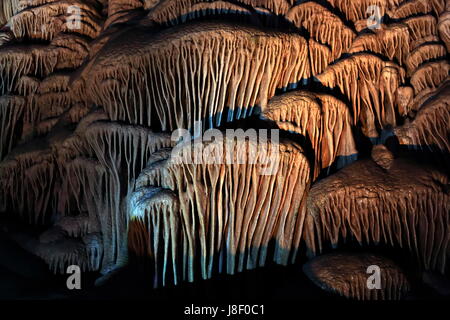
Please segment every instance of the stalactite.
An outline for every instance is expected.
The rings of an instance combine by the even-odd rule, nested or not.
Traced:
[[[11,150],[17,137],[17,130],[23,114],[24,112],[26,101],[23,97],[15,96],[0,96],[0,160],[2,160]]]
[[[268,99],[274,95],[277,88],[283,88],[307,78],[311,75],[308,58],[308,46],[306,40],[298,35],[278,33],[268,33],[249,27],[212,23],[197,23],[181,28],[175,27],[151,37],[143,30],[133,30],[132,34],[124,33],[99,55],[88,76],[90,80],[87,85],[90,90],[90,97],[99,105],[103,105],[112,120],[124,120],[133,124],[150,125],[155,123],[160,124],[163,130],[179,128],[192,128],[195,121],[205,121],[204,127],[213,127],[225,122],[243,118],[252,114],[255,109],[265,109]],[[136,45],[128,49],[121,45],[125,38]],[[152,112],[156,113],[158,120],[152,119]]]
[[[89,104],[81,102],[78,102],[73,104],[67,112],[67,118],[69,123],[74,124],[78,123],[85,117],[86,117],[89,112],[93,109],[93,106]]]
[[[22,10],[11,19],[11,28],[16,38],[26,38],[47,40],[51,40],[57,35],[61,33],[66,33],[75,32],[93,39],[97,37],[101,28],[101,17],[97,11],[87,2],[72,0],[61,0],[63,1],[52,2],[41,5],[37,7],[32,7]],[[73,21],[68,18],[60,18],[63,17],[70,17],[71,13],[75,16],[76,12],[70,12],[71,6],[77,6],[80,10],[81,16]]]
[[[431,36],[426,36],[428,37],[418,39],[411,42],[410,43],[410,50],[412,51],[421,46],[425,44],[431,43],[436,42],[434,43],[441,42],[441,40],[438,36],[434,35],[429,35]]]
[[[27,247],[60,273],[72,262],[87,270],[105,273],[121,265],[127,259],[127,244],[135,254],[154,260],[154,286],[194,279],[196,273],[207,279],[217,272],[233,273],[261,266],[270,258],[283,265],[295,259],[300,243],[306,211],[306,197],[310,182],[327,169],[357,154],[351,129],[360,123],[365,136],[376,139],[382,130],[396,125],[398,114],[406,124],[393,130],[402,145],[448,153],[449,119],[445,81],[449,70],[440,37],[449,46],[448,0],[445,8],[442,0],[339,0],[319,1],[266,0],[4,0],[0,3],[0,123],[0,213],[12,213],[32,224],[42,224],[51,227]],[[410,244],[426,267],[440,269],[446,264],[442,254],[447,250],[448,198],[440,189],[449,183],[435,172],[432,180],[424,173],[425,188],[414,178],[405,182],[398,177],[410,177],[414,169],[401,171],[390,153],[378,145],[371,150],[375,164],[340,186],[340,192],[347,192],[338,204],[334,189],[315,208],[322,216],[308,216],[307,246],[352,234],[361,241],[360,223],[374,242],[381,233],[389,243],[389,237],[430,242]],[[200,132],[257,114],[276,123],[279,128],[305,136],[308,152],[289,142],[281,142],[280,165],[275,175],[258,175],[259,165],[178,163],[173,153],[176,147],[166,132],[179,128],[192,129],[196,121],[203,121]],[[367,29],[370,5],[377,5],[385,17],[380,29]],[[70,24],[70,6],[81,7],[80,29]],[[225,19],[242,15],[245,23],[214,22],[215,18]],[[234,142],[231,147],[241,151],[253,145],[247,141]],[[278,93],[298,88],[314,88],[312,92],[298,91],[272,98]],[[311,238],[322,232],[330,234],[319,241]],[[266,159],[259,145],[254,155]],[[346,96],[338,98],[338,91],[327,90],[336,87]],[[207,22],[191,21],[208,15]],[[401,66],[408,67],[408,80]],[[310,166],[305,154],[313,156]],[[359,197],[360,188],[369,192]],[[392,175],[396,186],[388,185]],[[314,190],[325,187],[319,181]],[[207,145],[218,148],[219,141]],[[381,218],[377,210],[388,212]]]
[[[28,233],[17,231],[10,234],[10,238],[16,242],[21,247],[27,251],[31,252],[46,262],[51,270],[55,273],[63,274],[67,274],[67,267],[71,265],[76,265],[80,267],[82,272],[90,271],[94,271],[98,270],[98,266],[102,253],[101,239],[97,233],[89,234],[81,238],[73,238],[68,236],[66,232],[58,227],[52,227],[37,237]]]
[[[97,183],[105,183],[102,187],[90,189],[106,190],[104,195],[96,195],[95,205],[98,209],[101,229],[103,235],[104,249],[104,259],[103,268],[106,269],[120,263],[126,258],[126,249],[127,243],[126,231],[128,227],[128,221],[127,212],[128,208],[127,201],[133,190],[133,185],[139,174],[145,166],[147,160],[151,153],[163,148],[171,146],[170,137],[165,134],[153,133],[148,129],[106,121],[97,121],[81,127],[78,132],[82,135],[88,155],[96,157],[106,172],[102,179],[96,179],[94,175],[88,173],[89,185]]]
[[[335,248],[344,240],[355,239],[360,244],[381,244],[404,248],[413,253],[424,268],[444,272],[450,240],[449,196],[444,187],[450,182],[446,175],[433,168],[415,164],[405,159],[396,159],[388,171],[371,160],[361,160],[343,169],[337,173],[319,182],[312,187],[308,197],[307,206],[308,213],[305,222],[305,239],[308,250],[313,254],[320,252],[328,242]]]
[[[26,97],[27,108],[25,108],[23,119],[23,132],[22,141],[25,141],[33,137],[33,133],[39,135],[47,134],[63,118],[65,113],[68,112],[67,116],[71,120],[63,119],[69,123],[78,123],[81,118],[88,113],[88,105],[84,100],[84,96],[77,94],[72,86],[69,86],[70,74],[66,73],[54,73],[40,81],[33,77],[25,76],[21,77],[14,88],[19,94]]]
[[[371,254],[333,253],[317,257],[305,264],[303,268],[306,275],[318,286],[323,290],[338,294],[347,298],[359,300],[401,300],[411,289],[411,284],[404,272],[392,261],[382,256]],[[381,269],[379,287],[372,288],[368,287],[368,275],[367,271],[370,266],[376,266]]]
[[[89,54],[89,48],[88,43],[85,38],[76,35],[70,34],[61,34],[54,38],[52,42],[49,49],[51,50],[55,49],[58,53],[57,60],[58,61],[55,67],[57,70],[72,69],[77,68],[81,66],[84,60]]]
[[[40,85],[40,80],[34,77],[25,75],[25,76],[20,77],[20,78],[17,82],[16,87],[12,90],[22,96],[33,96],[37,91]]]
[[[56,52],[46,52],[46,47],[34,45],[34,46],[15,45],[0,48],[0,94],[5,94],[11,92],[19,78],[24,75],[34,74],[37,75],[44,75],[51,72],[56,64]]]
[[[27,9],[27,8],[38,7],[43,5],[58,2],[62,0],[18,0],[18,5],[21,11],[22,10]]]
[[[405,71],[393,62],[385,62],[374,55],[362,53],[364,54],[355,54],[347,58],[341,60],[334,64],[329,66],[323,73],[317,76],[318,80],[324,85],[331,88],[338,87],[348,98],[352,102],[354,122],[361,121],[363,132],[367,137],[373,138],[378,136],[377,127],[395,126],[396,122],[396,118],[394,108],[394,97],[397,89],[404,81]]]
[[[28,219],[30,223],[35,224],[47,223],[50,216],[55,213],[59,199],[59,189],[55,187],[61,182],[61,169],[65,166],[67,161],[85,150],[78,134],[74,134],[69,130],[63,127],[54,129],[47,137],[35,138],[14,148],[0,164],[0,178],[5,187],[1,191],[0,197],[1,201],[0,205],[1,211],[10,210],[18,213],[24,220]]]
[[[441,60],[434,62],[429,62],[424,64],[414,71],[410,81],[414,89],[416,94],[427,88],[436,88],[449,76],[450,66],[447,60]]]
[[[88,253],[90,257],[91,265],[91,270],[99,270],[101,265],[106,265],[112,261],[106,260],[112,256],[102,254],[111,242],[111,221],[106,218],[105,211],[111,207],[109,195],[102,192],[110,187],[110,175],[107,169],[97,161],[91,158],[78,157],[70,161],[62,161],[62,187],[59,193],[58,211],[61,215],[55,225],[63,230],[71,237],[77,237],[89,240]],[[82,212],[74,217],[73,212]]]
[[[83,244],[85,245],[88,263],[87,264],[87,269],[91,271],[95,271],[100,270],[102,264],[103,254],[104,248],[102,240],[102,235],[98,233],[89,233],[82,238]]]
[[[280,129],[295,132],[303,136],[308,137],[311,143],[315,154],[314,161],[314,178],[317,178],[321,171],[330,167],[337,160],[344,162],[348,158],[356,158],[357,153],[355,143],[352,132],[352,121],[350,113],[347,106],[342,102],[330,95],[318,94],[314,94],[302,91],[296,91],[280,96],[274,97],[269,103],[267,110],[262,114],[263,118],[275,121]]]
[[[78,123],[82,116],[86,115],[89,111],[88,104],[85,100],[84,96],[79,94],[73,86],[69,84],[71,75],[70,73],[54,73],[41,81],[36,91],[32,96],[34,109],[33,120],[37,127],[36,128],[38,134],[46,134],[64,117],[64,121],[71,123]],[[69,120],[63,116],[67,113]]]
[[[445,44],[447,49],[448,54],[450,51],[450,8],[448,8],[439,18],[439,22],[437,27],[439,32],[439,36]]]
[[[361,19],[363,20],[359,20],[354,23],[354,27],[357,34],[359,35],[360,33],[368,28],[368,20],[366,19]]]
[[[286,16],[286,18],[298,27],[303,27],[307,30],[315,40],[321,43],[329,45],[331,48],[333,59],[334,60],[341,56],[341,54],[349,49],[355,36],[356,36],[354,31],[343,23],[340,18],[317,3],[311,1],[302,3],[293,7]]]
[[[166,172],[166,167],[167,163],[171,156],[172,148],[163,148],[153,153],[152,153],[148,160],[147,165],[141,172],[135,184],[135,189],[143,189],[149,186],[155,186],[168,185],[172,186],[175,185],[175,181],[163,182],[169,176]]]
[[[53,205],[51,199],[53,185],[56,172],[55,163],[51,151],[36,140],[28,144],[15,149],[0,164],[0,178],[3,186],[0,198],[2,202],[0,206],[3,211],[9,209],[19,214],[23,220],[27,220],[32,224],[41,224],[45,223]]]
[[[14,152],[17,156],[10,154],[8,160],[1,163],[0,170],[2,181],[9,186],[2,191],[2,209],[10,208],[28,217],[35,223],[45,221],[50,213],[58,212],[59,219],[54,226],[60,228],[71,238],[78,237],[74,241],[80,249],[74,249],[70,244],[66,252],[64,243],[38,247],[37,251],[44,250],[43,256],[52,268],[59,272],[61,268],[78,259],[89,269],[99,265],[105,272],[125,258],[123,248],[126,244],[127,219],[125,198],[131,193],[134,180],[145,165],[147,156],[159,148],[171,146],[168,135],[151,133],[148,129],[104,121],[105,115],[100,112],[95,112],[82,121],[75,132],[59,132],[59,128],[52,131],[48,138],[39,145],[36,140],[30,142],[30,146]],[[54,79],[47,79],[47,83],[41,86],[42,90],[61,90],[65,86],[64,81],[59,81],[56,74]],[[92,234],[100,234],[102,246],[89,245],[89,250],[84,247],[80,238],[88,237]],[[47,145],[46,151],[34,151],[30,147],[41,150],[42,145]],[[85,261],[80,256],[82,252],[89,258]],[[23,181],[24,185],[11,183],[13,181]],[[78,155],[99,158],[85,158]],[[51,250],[57,250],[52,257]]]
[[[70,35],[63,35],[54,39],[49,46],[43,45],[25,45],[21,44],[6,46],[0,48],[0,94],[5,94],[13,91],[22,76],[30,76],[45,77],[56,70],[61,69],[74,68],[80,66],[83,60],[87,55],[87,45],[84,40],[76,36]]]
[[[182,223],[179,211],[180,206],[179,201],[175,194],[171,191],[166,189],[151,187],[136,189],[131,198],[130,203],[130,207],[132,211],[129,232],[129,245],[132,252],[139,257],[150,258],[154,263],[154,286],[160,285],[165,286],[166,282],[170,281],[166,275],[168,271],[173,273],[173,280],[174,284],[178,284],[178,280],[181,275],[178,275],[179,261],[184,258],[179,255],[180,249],[178,248],[180,244]]]
[[[63,35],[55,38],[49,46],[39,45],[28,46],[16,45],[5,47],[0,52],[0,58],[5,64],[0,67],[0,77],[3,81],[0,85],[0,93],[4,94],[13,93],[26,97],[26,106],[23,117],[23,141],[29,140],[36,134],[47,134],[58,121],[57,117],[63,114],[74,103],[78,103],[84,99],[86,95],[80,94],[76,95],[68,86],[70,75],[55,72],[58,70],[78,67],[87,55],[87,44],[82,38],[71,35]],[[51,83],[55,88],[47,88]],[[45,78],[40,80],[37,78]]]
[[[86,248],[86,246],[81,239],[77,239],[68,237],[65,237],[54,242],[39,244],[32,250],[49,265],[50,270],[57,274],[66,274],[67,267],[71,265],[78,265],[82,271],[92,271],[89,266],[91,266]]]
[[[379,8],[381,17],[382,15],[383,17],[388,10],[393,8],[399,4],[403,0],[326,0],[335,8],[336,8],[344,14],[347,20],[355,22],[368,18],[368,8],[371,6],[376,6]]]
[[[410,105],[409,109],[413,112],[411,112],[412,114],[410,118],[414,118],[418,110],[424,105],[427,100],[433,98],[436,94],[438,89],[436,88],[427,88],[423,90],[418,94],[414,96],[414,90],[415,89],[411,88],[413,92],[413,98],[410,104]],[[444,83],[450,79],[448,78],[442,83]]]
[[[68,109],[72,102],[72,95],[68,88],[69,76],[65,74],[53,74],[42,81],[35,96],[35,100],[38,116],[37,115],[38,121],[43,121],[50,118],[55,118],[55,119]]]
[[[140,0],[108,0],[107,13],[108,17],[103,26],[103,30],[104,29],[110,28],[112,25],[126,22],[130,20],[135,16],[140,16],[139,10],[135,9],[143,8],[145,4]]]
[[[421,65],[429,60],[446,58],[447,53],[446,48],[439,43],[432,43],[428,44],[425,44],[418,47],[409,54],[406,63],[409,75],[413,74],[416,69]]]
[[[408,115],[411,110],[412,110],[413,106],[414,91],[412,87],[408,86],[401,86],[397,89],[396,96],[396,102],[395,102],[398,114],[402,117],[404,117]]]
[[[368,51],[381,54],[391,60],[395,57],[400,65],[403,65],[406,58],[410,50],[410,46],[409,31],[407,26],[403,24],[392,24],[375,31],[375,33],[364,33],[358,36],[354,41],[349,51],[351,53],[355,53],[364,51]]]
[[[280,264],[286,264],[291,259],[295,259],[302,231],[304,209],[303,202],[309,186],[310,180],[309,164],[298,145],[287,142],[277,143],[268,141],[266,146],[239,137],[231,140],[226,137],[220,141],[215,141],[204,145],[207,157],[201,164],[195,162],[198,156],[197,150],[192,153],[195,143],[189,142],[171,152],[164,152],[160,155],[170,157],[164,161],[151,158],[153,170],[142,172],[154,177],[139,177],[140,185],[132,199],[129,214],[132,220],[139,221],[131,225],[130,246],[140,254],[146,254],[158,264],[155,280],[160,280],[168,270],[171,263],[177,277],[174,281],[193,281],[195,273],[199,272],[205,280],[217,272],[225,272],[232,274],[265,265],[269,251],[269,242],[276,241],[273,256],[274,261]],[[168,247],[175,236],[168,231],[179,232],[176,247],[171,249],[172,260],[162,260],[167,257]],[[171,193],[159,191],[158,187],[170,190],[175,194],[179,204],[179,212],[173,212],[176,204]],[[143,185],[142,181],[155,182],[161,178],[161,185]],[[156,258],[157,251],[164,244],[165,252]],[[264,173],[267,167],[274,165],[270,173]],[[276,152],[272,147],[280,148]],[[160,171],[159,175],[154,171]],[[179,226],[171,229],[175,225]]]
[[[73,216],[69,215],[60,217],[54,225],[59,227],[67,233],[71,237],[77,238],[86,236],[88,234],[98,232],[100,231],[99,223],[97,220],[98,216],[91,217],[87,214],[80,213],[80,214]],[[76,190],[72,190],[70,194],[77,195],[75,196],[83,195],[83,192],[85,192],[91,196],[95,195],[87,191],[82,191],[79,189],[83,188],[83,185],[78,185]],[[64,183],[71,183],[73,189],[75,182],[72,181],[72,183],[65,180]],[[85,199],[92,202],[93,202],[93,199]],[[66,178],[73,178],[73,176],[69,176]],[[100,212],[94,212],[98,215]],[[89,186],[88,182],[85,186]],[[98,176],[97,172],[94,173]]]
[[[0,47],[4,45],[9,43],[10,42],[14,39],[14,36],[10,29],[8,28],[4,27],[6,28],[0,28]]]
[[[239,12],[244,8],[239,5],[242,4],[252,7],[254,9],[260,9],[267,10],[276,15],[285,15],[293,5],[295,1],[291,0],[238,0],[233,3],[227,1],[213,0],[169,0],[163,1],[153,0],[146,0],[144,6],[145,9],[150,10],[150,15],[155,18],[155,21],[162,22],[168,22],[189,12],[192,12],[195,7],[203,8],[207,7],[213,9],[237,10]]]
[[[98,221],[100,213],[94,202],[106,188],[102,185],[108,180],[102,179],[90,185],[99,187],[98,191],[87,190],[87,182],[74,172],[89,172],[89,165],[82,170],[74,164],[73,158],[80,155],[80,151],[88,149],[78,133],[73,136],[69,125],[79,122],[89,111],[82,82],[71,84],[68,70],[78,68],[89,53],[88,37],[93,36],[100,31],[97,9],[95,2],[31,0],[18,3],[23,11],[13,17],[10,27],[17,37],[50,40],[47,44],[43,41],[30,44],[20,38],[21,44],[8,44],[0,47],[0,94],[17,94],[24,97],[1,96],[1,107],[0,119],[9,121],[2,128],[0,157],[4,157],[3,150],[11,149],[12,143],[6,140],[15,126],[21,129],[17,134],[21,144],[10,152],[0,164],[0,178],[4,187],[0,193],[0,212],[13,212],[29,223],[47,225],[53,217],[58,217],[56,225],[41,236],[43,241],[28,248],[33,253],[43,258],[55,272],[64,272],[68,264],[79,264],[83,270],[99,270],[102,262],[106,265],[103,253],[103,239],[99,233]],[[82,8],[81,29],[73,30],[66,23],[70,12],[65,12],[72,4]],[[44,29],[35,30],[31,28],[48,22]],[[66,237],[59,237],[56,231],[61,227]],[[16,101],[14,109],[7,108],[12,101]],[[2,29],[3,34],[12,32],[7,27]],[[18,122],[10,117],[19,117]],[[103,225],[104,230],[112,227]],[[98,176],[90,172],[93,178]],[[91,8],[91,13],[85,10]],[[8,99],[8,104],[3,103]]]
[[[447,80],[437,91],[433,91],[421,99],[422,105],[417,107],[418,111],[415,118],[411,122],[407,123],[402,126],[395,129],[395,133],[401,145],[405,145],[413,149],[418,149],[435,151],[435,148],[444,153],[450,153],[450,146],[448,138],[450,136],[450,132],[448,124],[450,120],[449,95],[450,95],[450,82]]]
[[[7,24],[11,17],[13,17],[19,10],[19,0],[4,0],[0,2],[0,29],[3,25]]]
[[[7,92],[14,88],[20,92],[24,92],[28,99],[29,107],[25,116],[23,140],[27,141],[37,135],[43,135],[49,133],[60,121],[59,117],[65,113],[73,104],[82,103],[85,95],[81,94],[76,95],[68,86],[69,75],[64,76],[57,71],[74,69],[80,66],[88,55],[89,47],[87,39],[81,30],[65,30],[71,33],[61,33],[55,31],[48,39],[52,39],[48,45],[35,45],[18,47],[19,50],[32,56],[26,62],[30,67],[15,71],[20,79],[17,83],[14,78],[8,78],[9,69],[4,70],[6,74],[5,81]],[[62,7],[78,6],[78,1],[20,1],[22,12],[33,16],[28,23],[36,22],[33,17],[43,10],[52,9],[48,14],[58,20],[52,27],[56,28],[59,22],[67,23],[71,12],[64,13],[61,18],[57,14]],[[89,1],[80,6],[82,16],[86,16],[85,8],[95,8],[95,3]],[[17,56],[15,64],[20,66],[22,57]],[[46,88],[50,83],[57,84],[55,88]],[[34,77],[43,79],[35,82]],[[39,35],[31,37],[39,39]],[[14,31],[14,22],[11,27]],[[43,15],[41,19],[47,19]]]
[[[309,39],[309,51],[311,63],[311,69],[312,75],[316,75],[322,73],[326,68],[333,60],[332,52],[328,46],[319,43],[313,39]]]
[[[256,8],[258,7],[270,10],[272,12],[277,15],[285,15],[288,11],[294,4],[296,0],[238,0],[238,1]]]
[[[426,15],[424,16],[419,16],[406,19],[401,21],[408,26],[410,33],[410,39],[411,43],[430,36],[437,36],[437,22],[435,17],[431,15]]]
[[[390,17],[397,19],[401,19],[422,14],[428,14],[433,12],[438,16],[444,11],[445,7],[445,0],[414,0],[410,1],[404,1],[397,7],[389,13]]]
[[[147,19],[158,24],[167,25],[175,25],[180,24],[197,17],[218,14],[227,13],[235,15],[237,14],[250,15],[251,13],[248,9],[243,6],[225,1],[186,0],[170,0],[168,1],[164,1],[149,12]]]

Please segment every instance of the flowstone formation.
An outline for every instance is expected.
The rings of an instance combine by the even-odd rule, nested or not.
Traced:
[[[345,297],[360,300],[401,300],[411,289],[411,285],[409,280],[400,267],[390,260],[382,256],[371,254],[360,254],[334,253],[316,257],[304,265],[303,269],[306,275],[318,286],[327,291],[338,294]],[[377,271],[380,275],[379,279],[368,277],[368,272],[374,275]],[[373,287],[379,287],[378,290],[370,289]]]
[[[384,147],[377,146],[372,153],[372,160],[361,160],[324,179],[313,186],[309,193],[307,208],[308,215],[306,219],[307,246],[313,254],[321,250],[324,242],[330,242],[335,248],[341,240],[352,237],[362,244],[381,243],[388,245],[404,247],[412,251],[426,269],[437,269],[444,272],[449,249],[450,235],[448,227],[450,222],[448,213],[450,200],[447,188],[449,183],[448,175],[436,169],[413,163],[410,159],[394,159],[393,155]]]
[[[450,231],[449,183],[450,121],[449,93],[450,1],[441,0],[332,0],[322,1],[266,0],[0,0],[0,217],[39,229],[38,235],[10,229],[9,237],[46,262],[51,270],[59,274],[75,263],[86,271],[99,271],[104,274],[140,259],[150,261],[147,271],[154,287],[210,278],[219,273],[235,273],[273,263],[284,265],[347,243],[402,248],[416,258],[418,268],[448,274]],[[401,297],[403,281],[391,281],[391,287],[384,297]],[[390,150],[393,140],[399,150]]]
[[[136,190],[131,199],[130,248],[141,255],[151,255],[155,261],[155,283],[166,281],[167,265],[172,265],[174,282],[178,279],[193,281],[197,270],[205,279],[212,276],[213,272],[223,270],[230,274],[247,269],[265,265],[271,240],[275,241],[273,260],[281,264],[294,260],[299,245],[304,217],[304,204],[310,183],[310,166],[300,146],[288,141],[266,146],[242,138],[225,140],[206,144],[211,156],[215,161],[210,164],[195,164],[195,152],[189,152],[193,144],[189,143],[173,153],[166,150],[150,159],[147,167],[141,174],[136,183]],[[229,155],[233,156],[232,161],[225,159]],[[158,280],[160,269],[162,273],[162,279]],[[243,159],[248,156],[254,159]]]

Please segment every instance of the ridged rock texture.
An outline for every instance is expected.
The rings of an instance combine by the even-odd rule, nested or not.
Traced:
[[[54,272],[63,272],[68,265],[79,264],[84,270],[109,272],[132,261],[134,256],[150,261],[151,284],[158,286],[209,278],[218,273],[235,273],[273,263],[296,263],[298,257],[319,253],[328,245],[338,246],[345,241],[403,247],[415,255],[421,268],[446,272],[450,229],[448,173],[432,164],[416,165],[410,160],[424,154],[431,160],[443,158],[448,169],[450,146],[449,92],[450,2],[443,0],[231,0],[1,0],[0,9],[0,216],[43,230],[38,236],[11,233],[11,238],[44,260]],[[216,159],[222,159],[217,150],[233,150],[242,159],[257,158],[263,163],[203,163],[177,157],[178,152],[187,151],[211,128],[223,133],[230,129],[255,130],[257,138],[274,129],[281,138],[268,144],[278,150],[275,169],[269,174],[260,174],[274,158],[267,156],[267,147],[250,139],[202,141]],[[397,140],[400,158],[387,149],[389,139]],[[178,128],[188,132],[189,139],[173,139]],[[380,21],[369,20],[374,5],[378,7]],[[392,291],[390,297],[400,297],[400,291]]]
[[[154,256],[156,277],[162,272],[162,279],[155,278],[155,284],[164,283],[168,265],[172,265],[175,283],[179,279],[192,281],[197,271],[205,279],[211,277],[214,271],[225,271],[230,274],[264,265],[269,258],[281,264],[286,264],[295,257],[299,244],[305,214],[304,207],[305,198],[310,182],[308,161],[297,144],[288,142],[261,144],[240,138],[236,139],[225,138],[224,140],[210,143],[204,146],[203,154],[210,158],[210,164],[196,164],[195,142],[176,147],[175,151],[167,151],[152,158],[136,182],[136,190],[132,197],[130,211],[130,248],[142,255]],[[275,251],[273,257],[267,257],[269,245],[271,240],[275,240]]]
[[[310,280],[324,290],[349,298],[357,300],[399,300],[405,296],[411,289],[411,285],[407,277],[401,269],[395,263],[388,259],[379,255],[371,254],[331,253],[313,259],[303,266],[303,270]],[[376,280],[370,281],[369,285],[374,287],[368,287],[368,279],[373,273],[379,271],[379,286],[377,287]],[[370,269],[371,266],[376,266],[378,269]]]
[[[322,169],[326,169],[330,167],[337,161],[341,167],[346,165],[349,161],[356,158],[357,154],[356,146],[352,131],[352,118],[349,110],[346,104],[330,95],[322,94],[316,94],[304,91],[297,91],[278,96],[272,99],[267,108],[262,114],[263,119],[274,121],[281,130],[291,131],[307,137],[311,143],[314,151],[314,179],[318,176]]]
[[[415,164],[412,160],[394,159],[389,150],[377,147],[372,153],[373,160],[361,160],[343,169],[337,173],[315,184],[310,190],[307,203],[307,215],[305,229],[307,247],[311,254],[317,254],[327,246],[337,247],[341,243],[353,238],[362,245],[381,244],[409,249],[426,269],[435,269],[444,272],[449,253],[450,237],[450,222],[449,209],[450,199],[447,189],[449,182],[448,175],[435,169]]]
[[[438,151],[445,154],[450,153],[450,145],[449,141],[450,133],[450,128],[448,124],[450,120],[450,83],[447,79],[440,87],[435,90],[431,90],[418,104],[418,110],[413,120],[395,129],[400,144],[408,146],[410,148],[431,149],[431,151]]]

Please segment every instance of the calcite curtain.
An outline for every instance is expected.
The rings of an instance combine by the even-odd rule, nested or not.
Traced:
[[[210,278],[220,272],[232,274],[274,262],[285,265],[353,240],[360,244],[402,248],[414,256],[420,268],[446,273],[450,245],[450,198],[449,191],[450,113],[449,101],[450,0],[337,0],[315,1],[274,0],[0,0],[0,214],[40,228],[39,235],[12,236],[24,248],[43,259],[54,272],[62,272],[73,263],[88,271],[110,272],[136,258],[149,260],[150,281],[156,286]],[[176,161],[174,152],[191,148],[198,138],[213,128],[224,133],[229,129],[254,132],[261,139],[263,130],[276,132],[279,139],[268,144],[276,148],[278,165],[270,175],[261,174],[261,163],[204,163]],[[228,138],[206,142],[214,157],[222,157],[213,150],[232,150],[236,155],[249,154],[262,161],[267,157],[267,145],[255,144],[252,139]],[[401,272],[392,267],[393,284],[389,296],[400,297],[407,285]],[[346,296],[369,297],[357,285],[352,290],[337,286]],[[174,132],[181,129],[191,133],[192,141],[174,139]],[[358,263],[359,259],[334,258],[332,263]],[[321,269],[320,261],[308,267]]]

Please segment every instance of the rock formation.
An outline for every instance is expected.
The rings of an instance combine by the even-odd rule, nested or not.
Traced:
[[[286,264],[295,257],[299,244],[305,213],[304,201],[310,182],[308,161],[299,146],[289,142],[268,142],[264,144],[239,138],[233,139],[228,138],[206,144],[202,152],[194,142],[189,142],[170,151],[166,150],[152,157],[136,182],[136,190],[132,197],[130,211],[130,248],[141,255],[149,255],[155,259],[155,284],[159,284],[157,277],[161,274],[163,285],[168,264],[172,264],[175,283],[177,279],[193,281],[196,269],[205,279],[212,276],[214,271],[225,271],[230,274],[264,265],[269,258],[281,264]],[[270,241],[275,241],[275,251],[272,258],[267,256]],[[196,159],[200,153],[205,159]],[[217,254],[221,255],[217,263]]]
[[[304,265],[303,269],[306,274],[313,282],[324,290],[357,300],[399,300],[405,296],[411,288],[411,284],[402,270],[393,262],[379,255],[367,254],[356,254],[335,253],[316,257]],[[374,277],[373,284],[369,277],[373,272],[379,272],[379,284]],[[376,265],[376,269],[370,269]]]
[[[448,211],[449,199],[447,188],[449,181],[447,175],[433,168],[424,167],[404,159],[394,159],[387,149],[378,149],[373,152],[373,160],[360,160],[312,186],[308,196],[307,209],[308,213],[305,224],[306,243],[311,254],[318,254],[327,244],[336,247],[342,242],[353,237],[359,244],[381,244],[406,248],[412,252],[426,269],[435,269],[444,272],[448,255],[450,228]]]
[[[10,238],[46,262],[53,272],[63,272],[69,264],[105,274],[131,262],[134,256],[150,261],[153,285],[157,286],[209,278],[222,271],[231,274],[275,262],[282,265],[346,242],[403,248],[415,256],[421,269],[448,272],[450,222],[448,165],[450,148],[449,89],[450,3],[443,0],[307,0],[1,0],[0,5],[0,182],[0,215],[40,230],[37,235],[10,231]],[[400,297],[403,292],[401,278],[395,278],[395,287],[382,297]],[[398,141],[399,154],[390,148],[389,139]],[[346,291],[345,295],[363,297],[362,291]],[[418,157],[426,156],[430,163],[414,164]],[[267,142],[268,131],[280,139]],[[229,130],[239,134],[236,139],[227,137]],[[444,170],[433,160],[444,160]],[[237,157],[228,159],[225,151]]]

